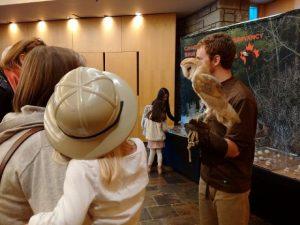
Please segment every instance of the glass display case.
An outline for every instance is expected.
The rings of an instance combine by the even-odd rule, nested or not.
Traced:
[[[289,152],[285,152],[268,146],[261,147],[256,147],[254,161],[254,165],[265,169],[281,175],[286,176],[290,178],[300,180],[300,157],[295,154]],[[180,124],[169,129],[168,132],[175,135],[185,138],[187,138],[187,134],[183,124]]]
[[[259,147],[257,148],[256,148],[254,160],[254,165],[258,166],[284,176],[288,176],[289,178],[298,179],[300,182],[300,157],[295,154],[290,153],[281,151],[270,147]]]

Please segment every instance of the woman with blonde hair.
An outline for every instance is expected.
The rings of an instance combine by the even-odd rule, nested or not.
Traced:
[[[22,65],[21,77],[13,101],[14,113],[9,113],[5,116],[0,124],[0,218],[0,225],[24,225],[34,213],[52,210],[63,193],[63,184],[67,164],[63,162],[56,156],[55,151],[48,141],[45,133],[43,129],[45,107],[56,85],[64,74],[80,66],[84,65],[82,58],[72,50],[64,48],[43,46],[38,46],[28,53]],[[29,135],[27,140],[22,139],[25,135]],[[20,143],[19,147],[12,151],[16,145]]]
[[[80,67],[66,74],[57,85],[54,93],[47,104],[45,115],[45,131],[50,142],[55,149],[66,157],[72,158],[67,169],[64,185],[64,193],[54,210],[50,212],[37,214],[30,219],[29,225],[44,225],[48,224],[55,225],[81,225],[88,212],[94,224],[119,225],[124,224],[133,225],[138,223],[143,203],[146,186],[148,182],[147,163],[145,147],[141,139],[133,138],[128,141],[127,138],[133,129],[137,118],[137,100],[129,85],[118,76],[108,72],[101,72],[93,68]],[[131,143],[132,148],[128,148],[128,142]],[[73,160],[75,159],[94,159],[92,160]]]
[[[0,103],[1,107],[0,112],[0,123],[5,114],[12,111],[12,104],[13,96],[17,88],[18,83],[20,78],[20,70],[26,55],[34,48],[38,46],[44,46],[45,44],[41,39],[35,38],[25,39],[18,42],[13,45],[6,48],[3,53],[1,58],[0,69]]]

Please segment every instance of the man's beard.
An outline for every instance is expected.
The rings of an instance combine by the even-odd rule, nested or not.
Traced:
[[[210,74],[214,76],[215,68],[213,67],[211,62],[208,63],[208,69],[209,67]]]

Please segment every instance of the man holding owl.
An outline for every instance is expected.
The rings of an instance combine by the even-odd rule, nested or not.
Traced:
[[[199,139],[197,148],[201,151],[201,176],[199,184],[199,195],[200,225],[247,225],[249,220],[249,194],[250,190],[252,169],[255,147],[255,137],[257,117],[257,108],[255,99],[252,93],[247,86],[233,76],[231,72],[232,65],[236,52],[236,47],[232,39],[229,35],[222,33],[218,33],[204,37],[197,45],[196,58],[183,60],[181,64],[184,76],[192,81],[193,88],[206,106],[207,110],[206,118],[202,121],[200,120],[191,120],[187,126],[188,132],[196,132]]]

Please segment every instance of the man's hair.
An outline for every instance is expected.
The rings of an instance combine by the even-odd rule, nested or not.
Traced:
[[[85,65],[84,59],[77,53],[70,49],[50,46],[38,46],[28,53],[24,61],[21,72],[21,78],[14,96],[13,103],[14,112],[20,112],[22,107],[26,105],[45,107],[50,97],[54,91],[55,86],[65,74],[72,70]]]
[[[23,54],[27,54],[34,48],[38,46],[45,46],[46,44],[41,39],[37,38],[31,38],[29,39],[24,39],[20,41],[19,41],[13,45],[11,47],[7,52],[1,61],[1,67],[7,69],[12,69],[19,66],[20,68],[21,66],[20,55]]]
[[[205,49],[211,60],[212,60],[215,55],[219,55],[220,56],[220,60],[221,66],[225,69],[231,69],[233,61],[235,57],[236,51],[236,46],[235,44],[230,36],[224,33],[215,33],[217,34],[212,34],[205,37],[199,41],[196,47],[199,48],[203,46],[204,46]]]

